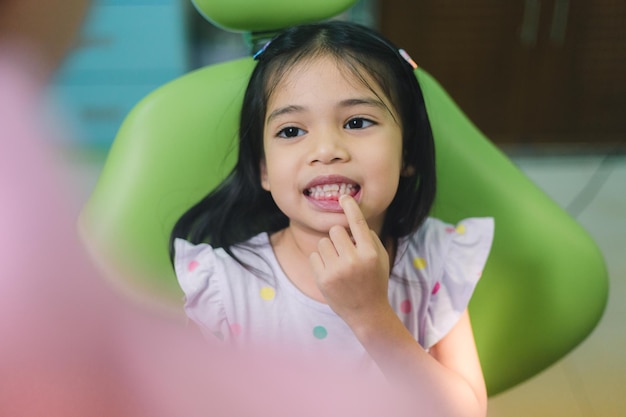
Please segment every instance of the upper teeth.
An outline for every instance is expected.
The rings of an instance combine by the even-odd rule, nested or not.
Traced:
[[[327,184],[315,186],[308,189],[308,193],[311,197],[316,199],[327,198],[337,198],[342,195],[350,195],[355,188],[353,184],[340,183],[342,184]]]

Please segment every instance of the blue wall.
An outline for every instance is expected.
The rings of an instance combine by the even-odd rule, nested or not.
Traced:
[[[87,18],[75,49],[68,57],[53,83],[50,90],[52,97],[60,106],[63,118],[70,125],[70,142],[91,147],[108,148],[126,115],[139,100],[157,87],[187,72],[189,68],[185,15],[189,2],[184,0],[102,0],[94,2]]]

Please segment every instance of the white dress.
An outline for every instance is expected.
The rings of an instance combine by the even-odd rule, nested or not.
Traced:
[[[208,244],[194,245],[180,238],[175,241],[175,269],[180,284],[185,294],[185,310],[188,316],[207,333],[239,347],[279,345],[303,354],[312,353],[328,354],[359,367],[371,366],[369,357],[346,323],[327,305],[312,299],[300,291],[285,275],[278,263],[266,233],[262,233],[233,248],[233,252],[244,264],[253,266],[254,270],[243,266],[221,249],[214,249]],[[493,239],[494,223],[492,218],[468,218],[453,226],[429,217],[416,233],[399,240],[396,259],[390,275],[388,295],[391,305],[422,348],[429,349],[450,331],[466,308],[487,260]]]

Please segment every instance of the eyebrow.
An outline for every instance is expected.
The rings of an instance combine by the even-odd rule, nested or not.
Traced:
[[[363,105],[374,107],[382,109],[387,110],[387,106],[385,104],[378,100],[370,98],[352,98],[340,101],[337,107],[344,108],[352,107],[356,106]],[[271,112],[266,121],[268,123],[273,119],[281,115],[302,112],[306,111],[306,107],[298,105],[289,105],[284,107],[279,108]]]
[[[351,107],[360,105],[364,105],[378,108],[387,110],[387,107],[382,101],[371,98],[353,98],[351,99],[344,100],[339,103],[339,107]]]
[[[305,111],[305,107],[298,105],[287,105],[289,106],[282,107],[275,110],[271,112],[266,121],[266,123],[268,123],[273,119],[281,115],[294,113],[301,112]]]

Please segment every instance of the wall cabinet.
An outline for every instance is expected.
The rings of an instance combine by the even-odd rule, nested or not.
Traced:
[[[380,29],[400,46],[408,50],[419,64],[438,79],[465,112],[494,142],[503,144],[572,143],[626,147],[626,2],[619,0],[518,0],[512,1],[490,0],[384,0],[379,3]]]

